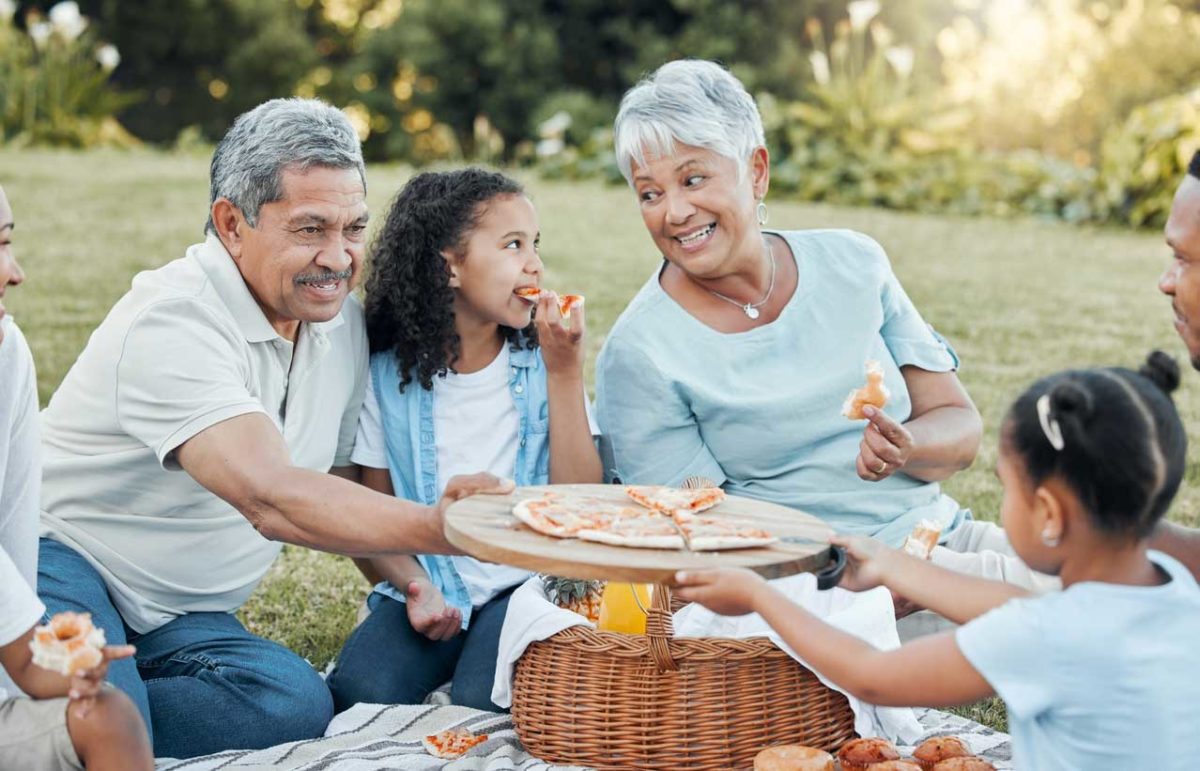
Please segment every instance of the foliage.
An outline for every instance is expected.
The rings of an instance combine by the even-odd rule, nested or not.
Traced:
[[[1200,148],[1200,88],[1185,94],[1168,97],[1135,109],[1125,122],[1109,131],[1103,141],[1101,159],[1104,198],[1114,218],[1137,227],[1161,227],[1168,216],[1175,188],[1186,172],[1190,159]]]
[[[1094,158],[1106,129],[1125,118],[1135,106],[1194,87],[1200,66],[1200,9],[1168,0],[1126,0],[1122,2],[1086,0],[1031,0],[1021,3],[991,3],[979,19],[960,16],[937,35],[948,95],[973,115],[973,135],[991,149],[1033,148],[1086,164]]]
[[[114,46],[97,43],[95,35],[73,1],[54,5],[48,20],[34,14],[27,16],[26,30],[18,29],[6,13],[0,13],[0,141],[81,147],[103,144],[131,145],[137,142],[111,116],[137,99],[137,95],[120,93],[110,84],[110,73],[121,57]]]

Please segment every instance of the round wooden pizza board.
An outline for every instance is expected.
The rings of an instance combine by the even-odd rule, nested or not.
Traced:
[[[621,547],[542,535],[517,520],[511,513],[514,504],[550,491],[606,498],[623,505],[631,505],[622,485],[554,485],[519,488],[509,495],[474,495],[451,504],[445,515],[445,533],[449,542],[480,560],[510,565],[556,576],[647,583],[672,583],[675,571],[722,567],[746,567],[770,579],[808,571],[817,572],[829,566],[831,556],[829,538],[835,531],[813,515],[775,504],[733,496],[701,514],[762,528],[782,540],[766,547],[709,552]]]

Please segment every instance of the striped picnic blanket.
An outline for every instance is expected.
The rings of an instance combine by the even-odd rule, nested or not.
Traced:
[[[509,715],[474,710],[462,707],[427,705],[379,705],[359,704],[334,718],[323,738],[295,742],[261,750],[235,750],[183,761],[159,760],[158,771],[242,771],[249,769],[294,769],[298,771],[377,771],[381,769],[420,771],[445,768],[455,771],[559,771],[578,767],[549,765],[529,755],[518,741]],[[978,754],[990,760],[999,769],[1011,769],[1009,736],[969,720],[938,710],[916,709],[926,736],[953,735],[962,738]],[[487,742],[472,749],[466,756],[452,761],[436,759],[423,751],[420,738],[450,728],[464,728],[473,732],[490,734]]]

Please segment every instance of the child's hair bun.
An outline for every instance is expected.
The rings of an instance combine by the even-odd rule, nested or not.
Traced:
[[[1057,418],[1071,418],[1081,424],[1087,423],[1093,414],[1094,400],[1091,393],[1080,383],[1070,378],[1066,378],[1052,387],[1049,395],[1052,408],[1052,414]]]
[[[1160,350],[1155,350],[1149,354],[1145,362],[1138,372],[1156,385],[1165,393],[1169,395],[1177,389],[1181,381],[1181,375],[1179,366],[1175,358]]]

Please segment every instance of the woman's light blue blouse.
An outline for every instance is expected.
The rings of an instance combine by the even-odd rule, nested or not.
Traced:
[[[865,383],[864,363],[872,358],[881,362],[892,398],[884,410],[901,423],[909,418],[912,404],[899,367],[909,365],[937,373],[957,369],[958,359],[951,347],[926,324],[899,283],[882,248],[870,237],[844,229],[775,232],[786,240],[797,263],[800,283],[776,321],[743,333],[717,333],[684,310],[660,286],[657,270],[617,320],[597,361],[597,409],[601,430],[611,444],[615,468],[607,470],[628,483],[679,485],[689,475],[709,476],[731,494],[770,501],[815,514],[842,532],[872,535],[897,546],[921,518],[933,519],[948,533],[961,519],[960,507],[934,484],[899,473],[879,482],[865,482],[856,475],[855,463],[866,421],[850,421],[840,413],[847,392]]]

